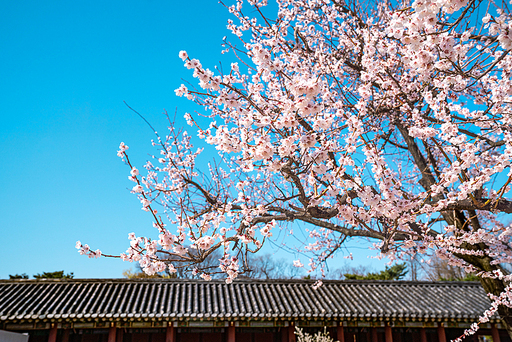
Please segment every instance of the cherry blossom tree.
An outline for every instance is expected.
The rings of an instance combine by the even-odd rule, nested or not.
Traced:
[[[122,143],[117,154],[131,167],[130,181],[136,182],[132,190],[153,218],[158,238],[130,236],[130,248],[119,257],[128,261],[138,261],[147,274],[175,268],[174,262],[199,263],[215,250],[223,251],[217,268],[193,270],[207,280],[214,271],[224,272],[228,283],[249,267],[246,253],[255,253],[280,230],[300,221],[310,240],[301,249],[310,255],[308,270],[320,269],[349,236],[372,239],[382,255],[394,260],[430,254],[479,277],[493,304],[467,335],[497,312],[512,337],[512,292],[509,283],[512,278],[502,265],[512,262],[511,239],[512,227],[505,222],[512,211],[511,182],[512,132],[512,54],[512,20],[506,3],[472,0],[418,0],[410,2],[319,0],[278,0],[278,13],[269,13],[265,0],[238,1],[226,7],[234,16],[227,26],[234,36],[233,42],[226,40],[224,52],[232,52],[235,60],[228,69],[209,69],[183,51],[178,54],[199,84],[179,87],[175,92],[202,106],[204,112],[184,115],[194,134],[219,152],[206,169],[198,170],[203,149],[192,146],[191,134],[171,124],[168,136],[154,140],[161,154],[144,166],[147,170],[143,176],[128,158],[127,146]],[[78,242],[79,251],[92,257],[101,255]],[[157,213],[155,203],[162,204],[165,210]],[[156,252],[168,254],[164,261],[159,259]],[[295,266],[304,266],[298,259]]]

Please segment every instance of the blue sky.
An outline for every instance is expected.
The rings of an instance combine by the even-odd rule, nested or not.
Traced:
[[[8,278],[8,274],[25,273],[31,275],[45,271],[64,270],[80,278],[117,277],[133,265],[110,259],[91,260],[79,255],[74,247],[77,239],[106,253],[119,254],[128,246],[127,233],[154,235],[150,217],[140,209],[140,203],[127,189],[133,185],[126,179],[130,171],[115,154],[121,140],[130,147],[130,159],[140,167],[154,151],[150,142],[154,136],[149,128],[123,104],[124,100],[143,115],[163,134],[167,125],[163,109],[171,113],[178,109],[178,124],[183,124],[182,113],[195,110],[194,105],[174,95],[174,91],[185,79],[192,80],[192,76],[178,57],[178,51],[184,50],[211,69],[220,60],[231,61],[232,56],[221,55],[222,38],[229,35],[225,22],[230,16],[227,10],[215,0],[181,1],[171,0],[107,1],[1,1],[0,6],[0,81],[0,204],[0,278]],[[356,263],[369,263],[365,256]]]

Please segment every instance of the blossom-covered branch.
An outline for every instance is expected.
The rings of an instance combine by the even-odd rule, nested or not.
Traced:
[[[202,149],[194,149],[190,135],[171,124],[167,138],[156,141],[161,156],[146,164],[147,175],[141,176],[129,161],[123,143],[118,154],[129,164],[135,195],[153,216],[159,239],[129,237],[132,243],[122,259],[139,262],[147,273],[175,267],[173,261],[198,263],[215,250],[222,250],[218,271],[226,273],[228,283],[246,269],[247,253],[256,253],[277,230],[290,228],[289,222],[305,222],[308,237],[300,251],[310,255],[309,270],[320,269],[350,235],[375,239],[376,247],[391,260],[430,253],[479,276],[486,291],[493,295],[493,307],[512,336],[512,315],[508,283],[512,278],[502,267],[512,261],[511,237],[512,229],[501,215],[512,213],[511,183],[512,131],[512,22],[507,7],[498,8],[492,3],[474,0],[418,0],[407,3],[380,2],[364,4],[333,0],[279,0],[277,14],[268,14],[263,0],[238,1],[226,8],[235,16],[227,24],[239,44],[227,42],[225,52],[233,51],[237,59],[226,72],[210,70],[183,51],[178,55],[198,82],[197,88],[183,85],[175,91],[203,107],[206,113],[184,116],[200,139],[220,156],[205,169],[198,169],[205,157]],[[196,269],[206,280],[211,277],[212,269]],[[154,202],[163,205],[165,217],[161,217],[153,207]]]

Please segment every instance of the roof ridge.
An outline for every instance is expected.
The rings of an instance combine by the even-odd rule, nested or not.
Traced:
[[[178,279],[156,278],[139,278],[135,279],[119,278],[85,278],[63,279],[51,279],[46,278],[42,279],[0,279],[0,283],[53,283],[57,282],[68,283],[73,283],[77,282],[82,283],[144,283],[165,283],[169,282],[180,283],[224,283],[224,279],[214,279],[207,281],[200,279]],[[410,286],[419,285],[433,286],[450,285],[454,285],[459,286],[463,285],[472,286],[480,286],[480,283],[476,281],[429,281],[423,280],[419,281],[403,280],[350,280],[320,279],[325,284],[366,284],[370,285],[372,284]],[[235,279],[232,283],[273,284],[312,284],[318,280],[310,279]]]

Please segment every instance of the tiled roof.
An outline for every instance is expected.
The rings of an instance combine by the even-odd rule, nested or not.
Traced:
[[[240,280],[228,285],[220,281],[211,281],[144,279],[137,280],[115,279],[74,279],[70,280],[28,280],[0,281],[0,320],[4,322],[95,319],[130,320],[174,320],[185,317],[190,320],[285,319],[384,319],[438,320],[443,319],[474,320],[491,305],[479,283],[461,282],[447,282],[327,281],[317,289],[313,289],[311,281],[278,281]]]

